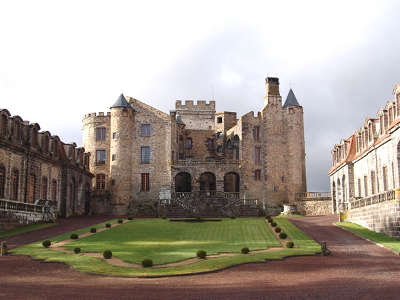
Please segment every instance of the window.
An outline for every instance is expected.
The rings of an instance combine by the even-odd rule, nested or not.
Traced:
[[[28,203],[34,203],[34,202],[36,198],[36,177],[34,174],[30,174],[28,180],[27,198]]]
[[[221,117],[217,117],[217,123],[222,123],[223,122],[223,118]]]
[[[0,198],[4,198],[5,190],[5,167],[2,165],[0,165]]]
[[[17,141],[21,141],[21,126],[19,122],[20,121],[15,121],[14,126],[14,139]]]
[[[208,151],[210,151],[214,150],[214,140],[212,139],[207,139],[207,145]]]
[[[361,179],[358,179],[358,197],[362,198],[361,197]]]
[[[105,174],[97,174],[96,177],[96,190],[105,190]]]
[[[142,192],[146,192],[150,191],[149,177],[149,173],[142,173],[141,176],[141,190]]]
[[[7,135],[8,119],[6,115],[2,115],[1,118],[1,132],[3,137],[5,137]]]
[[[387,168],[385,165],[383,168],[383,187],[384,191],[387,191],[388,189],[388,183],[387,172]]]
[[[116,139],[117,137],[117,132],[113,132],[112,135],[112,139]]]
[[[46,134],[44,137],[43,135],[42,142],[42,149],[44,153],[48,153],[49,147],[49,138]]]
[[[367,197],[368,195],[368,181],[367,176],[364,176],[364,196]]]
[[[259,141],[260,135],[260,128],[259,126],[255,126],[253,129],[253,137],[255,141]]]
[[[220,144],[218,147],[217,145],[217,151],[218,153],[222,153],[223,152],[223,148]]]
[[[102,127],[98,127],[97,129],[96,127],[96,141],[101,141],[106,139],[106,128]]]
[[[192,149],[192,138],[188,137],[190,138],[186,138],[185,143],[185,148],[188,149]]]
[[[150,124],[142,124],[141,127],[141,136],[150,136],[151,134],[151,128]]]
[[[255,173],[255,179],[256,181],[260,181],[261,179],[261,170],[255,170],[254,175]]]
[[[255,147],[255,164],[260,164],[261,162],[261,148],[259,147]]]
[[[42,180],[42,198],[40,199],[44,200],[47,200],[47,194],[48,182],[47,177],[43,177]]]
[[[32,132],[32,145],[33,147],[37,147],[38,143],[38,134],[37,129],[34,128]]]
[[[376,193],[375,180],[375,172],[373,171],[371,171],[371,193],[374,194]]]
[[[150,147],[148,146],[142,146],[141,149],[141,163],[150,163]]]
[[[51,187],[51,200],[56,201],[57,201],[57,182],[56,180],[52,180]]]
[[[11,192],[11,199],[14,200],[18,200],[18,196],[19,182],[19,171],[16,169],[15,168],[12,172],[12,176],[11,181],[12,179]]]
[[[116,159],[116,154],[112,154],[112,161],[115,161]]]
[[[99,164],[105,164],[106,158],[106,150],[96,150],[96,163]]]

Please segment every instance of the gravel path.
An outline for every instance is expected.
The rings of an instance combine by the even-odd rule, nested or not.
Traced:
[[[266,263],[248,264],[218,272],[202,275],[153,279],[115,278],[90,275],[75,271],[63,264],[35,261],[25,256],[14,256],[0,257],[0,298],[15,299],[214,299],[355,299],[400,299],[400,258],[388,251],[363,240],[331,224],[337,218],[333,217],[308,217],[306,218],[293,218],[293,223],[319,242],[326,241],[333,255],[327,257],[318,256],[310,257],[295,257],[280,261],[270,261]]]

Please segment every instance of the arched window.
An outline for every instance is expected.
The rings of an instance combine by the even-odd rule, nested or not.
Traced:
[[[105,174],[97,174],[96,177],[96,190],[105,190]]]
[[[5,168],[4,166],[0,164],[0,198],[4,198],[5,194]]]
[[[231,172],[224,175],[224,192],[238,193],[240,190],[240,177],[237,173],[233,172]]]
[[[175,177],[175,191],[178,192],[190,192],[192,191],[191,180],[191,176],[189,173],[185,172],[179,172]]]
[[[215,191],[216,189],[216,178],[214,174],[210,172],[206,172],[200,175],[200,191]]]
[[[56,201],[57,201],[57,182],[56,180],[52,180],[51,187],[51,200]]]
[[[185,144],[185,148],[188,149],[192,149],[192,138],[188,137],[187,139],[186,137]]]
[[[17,169],[13,169],[12,174],[11,181],[12,179],[11,190],[11,199],[17,201],[18,199],[19,180],[19,172]]]
[[[30,174],[28,178],[27,196],[27,199],[28,203],[34,203],[36,199],[36,175],[34,174]]]
[[[47,200],[47,193],[48,185],[48,181],[47,177],[42,177],[42,195],[41,199],[43,200]]]

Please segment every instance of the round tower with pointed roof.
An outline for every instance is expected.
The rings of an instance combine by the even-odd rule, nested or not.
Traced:
[[[306,192],[306,177],[305,154],[304,124],[303,113],[303,108],[299,103],[292,89],[291,88],[283,106],[286,122],[287,152],[288,169],[287,176],[288,183],[287,187],[288,193],[288,198],[289,202],[294,202],[296,193]]]
[[[113,214],[120,215],[125,213],[131,199],[132,185],[132,146],[134,138],[135,126],[134,110],[126,100],[122,93],[110,108],[111,113],[110,128],[110,168],[109,170],[111,183],[112,203],[111,202]]]

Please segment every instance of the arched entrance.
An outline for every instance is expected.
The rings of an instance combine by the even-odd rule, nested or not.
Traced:
[[[335,182],[333,182],[332,187],[332,198],[333,210],[335,214],[337,210],[336,199],[336,189]]]
[[[237,173],[233,172],[228,172],[230,173],[225,174],[224,179],[224,192],[229,192],[236,193],[240,192],[240,177]]]
[[[191,176],[189,173],[185,172],[180,172],[182,173],[178,173],[175,177],[175,192],[190,192],[192,191],[191,180]]]
[[[214,174],[210,172],[206,172],[200,175],[200,191],[216,191],[216,178]]]

